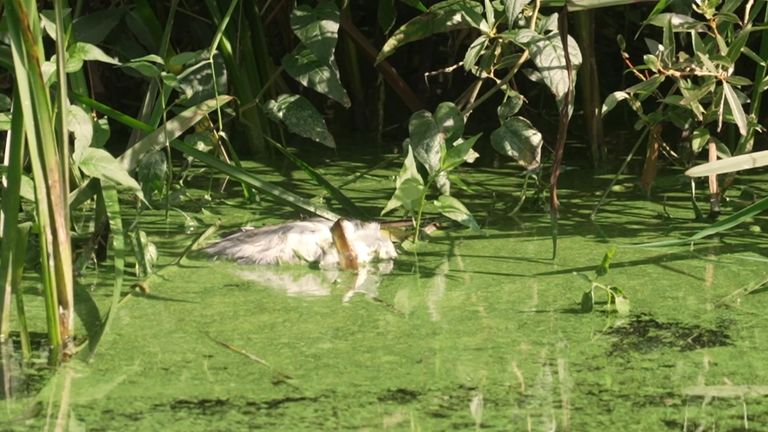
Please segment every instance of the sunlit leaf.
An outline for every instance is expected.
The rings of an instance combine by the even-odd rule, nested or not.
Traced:
[[[509,25],[512,26],[519,14],[523,9],[531,0],[503,0],[505,11]]]
[[[618,295],[614,297],[614,304],[616,311],[619,315],[624,316],[629,315],[630,311],[630,302],[628,298],[623,295]]]
[[[325,121],[322,116],[307,99],[299,95],[283,94],[265,104],[265,111],[276,121],[283,122],[292,133],[308,138],[332,148],[336,146],[334,138],[327,129]]]
[[[480,35],[469,47],[466,52],[463,62],[463,67],[468,71],[479,75],[480,72],[476,70],[475,66],[479,56],[483,53],[486,48],[488,44],[488,35]]]
[[[116,158],[106,151],[102,149],[92,148],[85,148],[82,152],[73,154],[73,156],[77,161],[77,165],[82,172],[89,176],[109,181],[117,185],[126,187],[141,195],[141,189],[138,183],[128,173],[121,165]]]
[[[502,122],[510,118],[519,111],[523,104],[525,99],[521,94],[516,91],[512,89],[507,89],[507,96],[497,109],[498,116],[501,122]]]
[[[492,132],[490,139],[492,146],[501,154],[512,157],[521,165],[527,169],[532,170],[538,168],[540,164],[541,148],[543,144],[543,138],[541,134],[527,119],[520,117],[511,117],[502,123],[501,127]]]
[[[425,166],[430,174],[436,173],[440,167],[443,153],[445,150],[445,136],[441,131],[431,113],[425,110],[421,110],[413,114],[409,122],[409,138],[410,146],[413,150],[414,157]]]
[[[478,134],[465,140],[461,139],[453,146],[448,148],[443,161],[442,168],[444,171],[448,171],[465,162],[471,163],[479,156],[472,148],[481,134]]]
[[[603,116],[610,111],[616,106],[619,101],[629,98],[629,96],[626,92],[622,91],[617,91],[608,95],[605,100],[602,106],[601,113]]]
[[[213,62],[210,61],[207,53],[200,53],[195,63],[186,67],[178,76],[177,85],[183,94],[183,96],[180,100],[184,106],[194,105],[211,98],[217,94],[226,94],[228,91],[228,80],[227,69],[223,57],[220,53],[216,52],[213,56]],[[215,89],[214,86],[214,72],[215,74]]]
[[[479,226],[470,212],[458,199],[448,195],[441,195],[437,200],[433,202],[439,212],[445,216],[460,223],[465,226],[470,228],[473,230],[479,230]]]
[[[169,120],[143,138],[123,153],[118,159],[126,171],[134,169],[140,158],[149,153],[164,147],[194,125],[210,112],[232,100],[232,96],[219,96],[196,105],[185,110]]]
[[[332,60],[338,37],[340,13],[334,1],[321,1],[314,9],[305,4],[296,6],[292,11],[290,19],[292,29],[301,41],[312,53],[316,59],[323,63],[328,63]]]
[[[463,0],[445,0],[430,7],[427,12],[411,20],[394,32],[380,51],[376,61],[378,63],[391,55],[400,47],[408,43],[429,37],[434,34],[464,28],[472,27],[472,20],[467,16],[466,11],[471,10],[479,17],[482,10],[482,4]]]
[[[697,153],[703,149],[708,144],[710,137],[709,131],[705,128],[697,128],[693,133],[691,137],[691,146],[694,153]]]
[[[406,157],[396,180],[396,190],[382,212],[382,215],[398,207],[402,206],[409,210],[418,208],[424,189],[424,183],[422,178],[418,171],[411,146],[407,145],[407,152]]]
[[[528,48],[531,58],[536,65],[538,74],[537,75],[555,96],[559,107],[561,106],[569,87],[569,83],[564,56],[564,51],[559,32],[553,32],[543,36],[530,30],[525,30],[518,34],[517,42]],[[568,36],[568,46],[573,73],[571,83],[575,86],[575,78],[582,61],[578,45],[574,39]],[[574,103],[571,99],[571,108]]]
[[[652,17],[645,23],[664,28],[669,22],[674,32],[678,32],[694,30],[702,30],[705,28],[705,24],[687,15],[675,13],[660,13]]]
[[[101,49],[94,45],[82,42],[75,42],[68,47],[67,52],[66,67],[66,72],[70,73],[78,71],[82,68],[84,61],[96,61],[116,65],[120,65],[119,61],[103,52]]]
[[[334,60],[327,62],[320,61],[306,46],[300,45],[291,53],[285,55],[281,61],[287,73],[303,85],[327,96],[337,101],[345,107],[351,106],[351,101],[340,81],[338,68]]]
[[[90,146],[92,142],[94,133],[94,129],[92,120],[89,114],[79,106],[73,104],[68,106],[68,122],[67,126],[74,136],[74,144],[75,152],[81,151]]]
[[[461,137],[463,133],[465,124],[464,121],[464,117],[455,105],[451,102],[442,102],[437,107],[434,114],[434,120],[440,131],[445,137],[446,144],[451,144]]]
[[[734,119],[734,121],[738,127],[740,134],[743,136],[747,135],[748,129],[747,117],[739,98],[731,85],[727,82],[723,82],[722,84],[725,95],[727,101]]]

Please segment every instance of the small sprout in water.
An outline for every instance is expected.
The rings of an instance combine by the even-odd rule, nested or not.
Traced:
[[[630,304],[629,300],[620,288],[614,286],[598,283],[596,279],[607,274],[616,249],[615,245],[605,254],[601,262],[595,269],[595,277],[582,273],[574,273],[591,286],[582,294],[581,301],[581,310],[584,314],[594,311],[595,301],[595,289],[602,289],[607,295],[607,300],[605,310],[609,311],[613,310],[620,315],[628,315],[630,311]]]

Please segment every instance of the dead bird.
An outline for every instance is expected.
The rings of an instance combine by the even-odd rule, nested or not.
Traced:
[[[339,266],[344,269],[358,269],[359,265],[374,261],[393,260],[397,255],[394,245],[388,235],[382,231],[379,223],[342,218],[334,222],[320,217],[257,228],[244,228],[238,232],[222,239],[204,249],[210,255],[248,264],[273,264],[306,262],[319,264],[323,268]]]

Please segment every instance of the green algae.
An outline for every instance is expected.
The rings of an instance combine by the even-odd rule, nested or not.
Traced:
[[[382,275],[374,289],[348,297],[354,274],[324,275],[321,271],[299,267],[263,270],[195,256],[163,271],[147,295],[133,294],[121,306],[92,363],[76,362],[61,369],[37,398],[10,401],[5,411],[14,421],[2,426],[14,430],[30,430],[54,423],[62,405],[70,425],[91,430],[352,430],[625,430],[768,429],[768,399],[759,392],[738,398],[739,388],[768,385],[764,354],[768,331],[763,315],[768,299],[761,290],[724,302],[732,292],[766,278],[763,239],[745,227],[692,248],[638,249],[619,247],[609,273],[600,279],[621,288],[632,301],[631,316],[579,312],[583,282],[572,273],[593,271],[609,247],[689,234],[703,225],[688,222],[690,210],[683,193],[670,192],[663,203],[650,203],[630,195],[605,204],[596,225],[587,220],[595,199],[592,191],[565,175],[558,257],[552,261],[549,220],[543,215],[506,216],[503,204],[516,202],[520,179],[500,176],[496,170],[476,170],[464,179],[475,192],[462,197],[485,228],[480,233],[446,229],[411,251],[403,251],[391,274]],[[297,216],[264,202],[258,211],[233,195],[208,201],[199,197],[184,202],[182,208],[199,219],[200,230],[220,217],[226,227],[264,223]],[[143,226],[168,262],[193,239],[180,212],[172,212],[168,221],[159,212],[143,220]],[[372,213],[388,198],[391,170],[377,170],[344,188]],[[295,282],[314,277],[317,289],[293,292],[274,284],[277,277]],[[346,170],[329,167],[322,172],[337,184],[353,167]],[[294,189],[312,191],[297,172]],[[718,386],[734,387],[734,392],[717,392]],[[94,283],[96,294],[110,288]],[[482,190],[495,190],[495,200]]]

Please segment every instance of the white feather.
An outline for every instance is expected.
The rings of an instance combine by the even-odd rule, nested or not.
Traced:
[[[225,238],[204,249],[208,254],[242,263],[265,264],[296,263],[302,262],[319,263],[321,267],[331,267],[339,264],[338,252],[334,244],[331,228],[335,222],[319,218],[314,218],[301,221],[295,221],[259,228],[245,228],[241,231]],[[396,257],[397,253],[391,241],[381,233],[379,223],[342,220],[342,227],[350,245],[354,249],[359,263],[365,263],[374,260],[390,260]]]

